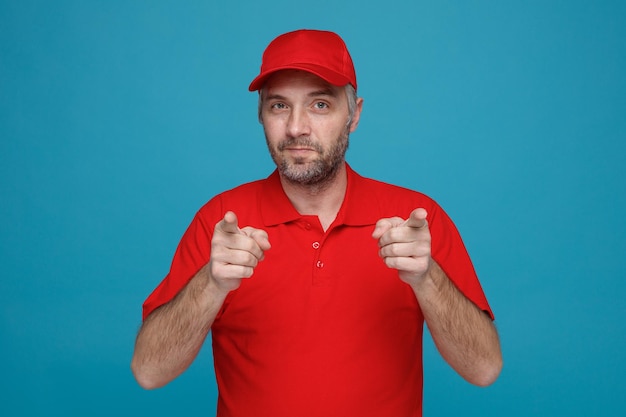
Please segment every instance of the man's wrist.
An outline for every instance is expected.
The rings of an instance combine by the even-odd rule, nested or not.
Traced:
[[[446,278],[438,264],[431,258],[428,269],[426,271],[418,280],[416,280],[412,287],[415,292],[420,294],[434,292],[439,292],[443,284],[443,280]]]

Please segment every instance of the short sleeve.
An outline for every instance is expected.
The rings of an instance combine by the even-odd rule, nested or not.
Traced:
[[[172,300],[187,284],[196,274],[199,270],[207,264],[210,258],[210,251],[213,228],[219,219],[220,207],[218,199],[214,199],[208,203],[197,213],[180,240],[172,261],[169,273],[167,275],[144,302],[142,316],[144,320],[156,309]]]
[[[493,319],[494,315],[489,305],[467,250],[455,225],[442,208],[437,205],[428,215],[429,226],[432,238],[432,256],[453,283],[465,296]]]

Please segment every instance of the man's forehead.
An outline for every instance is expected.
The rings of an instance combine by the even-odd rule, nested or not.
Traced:
[[[305,88],[317,91],[321,94],[336,96],[343,88],[343,87],[334,86],[318,76],[309,72],[300,70],[281,70],[273,74],[265,83],[263,87],[264,91],[285,89],[292,88]]]

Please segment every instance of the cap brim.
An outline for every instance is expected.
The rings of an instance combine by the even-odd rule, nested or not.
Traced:
[[[343,75],[324,67],[312,64],[292,64],[285,66],[272,68],[272,69],[262,72],[253,80],[249,86],[249,91],[256,91],[261,89],[269,77],[278,72],[284,70],[302,70],[313,74],[323,79],[332,85],[341,86],[351,84],[350,80]]]

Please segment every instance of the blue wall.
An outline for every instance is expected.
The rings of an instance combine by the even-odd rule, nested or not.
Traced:
[[[425,414],[477,416],[617,416],[623,414],[626,364],[626,304],[621,297],[626,288],[626,158],[626,3],[617,1],[401,1],[368,6],[361,2],[321,1],[303,4],[281,0],[272,2],[58,1],[0,1],[0,352],[3,358],[0,414],[10,416],[213,415],[216,399],[209,346],[187,372],[165,388],[149,392],[138,388],[128,368],[144,299],[167,271],[175,246],[195,211],[212,195],[240,183],[265,176],[273,169],[256,116],[256,97],[246,87],[257,71],[264,46],[279,33],[304,27],[335,30],[343,36],[352,52],[365,105],[362,123],[352,138],[348,159],[359,173],[426,192],[442,204],[460,229],[495,312],[505,354],[505,368],[498,382],[487,390],[469,386],[443,363],[428,338],[425,355]]]

